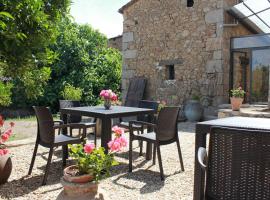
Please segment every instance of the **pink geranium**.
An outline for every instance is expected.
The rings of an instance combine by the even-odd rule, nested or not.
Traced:
[[[115,125],[112,129],[112,130],[116,135],[117,136],[122,136],[120,135],[124,134],[124,129],[120,127],[116,126]]]
[[[100,92],[100,96],[103,100],[107,99],[105,100],[117,101],[117,95],[113,92],[111,91],[113,90],[103,90]]]
[[[95,145],[92,143],[87,143],[89,144],[85,144],[84,148],[84,152],[90,154],[92,153],[95,148]]]
[[[9,138],[9,135],[5,133],[6,134],[1,135],[2,142],[6,142]]]
[[[123,136],[124,132],[124,129],[120,127],[116,126],[115,125],[112,129],[112,130],[114,133],[115,134],[115,138],[111,141],[108,144],[108,146],[111,152],[117,152],[123,150],[121,149],[127,146],[127,141],[125,137]]]
[[[6,149],[6,145],[4,144],[10,137],[12,133],[12,128],[13,128],[15,124],[12,122],[9,123],[9,128],[6,129],[4,126],[5,122],[2,116],[0,114],[0,156],[4,155],[8,153],[8,149]]]

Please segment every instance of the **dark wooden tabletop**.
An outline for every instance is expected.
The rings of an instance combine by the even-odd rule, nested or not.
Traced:
[[[113,118],[129,116],[143,114],[154,114],[155,111],[152,109],[140,108],[134,107],[116,106],[112,106],[111,109],[107,110],[103,107],[105,106],[91,106],[89,107],[78,107],[66,108],[60,109],[60,112],[63,114],[75,114],[85,116],[91,116],[100,118],[107,117]]]
[[[232,127],[236,128],[253,129],[266,130],[270,130],[270,119],[266,118],[261,118],[241,117],[230,117],[228,118],[224,118],[213,120],[202,122],[197,123],[196,126],[196,133],[202,133],[209,132],[209,130],[207,130],[213,126],[217,126]]]

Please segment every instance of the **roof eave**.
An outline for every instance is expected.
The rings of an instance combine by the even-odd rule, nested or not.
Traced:
[[[125,9],[126,9],[138,1],[140,0],[132,0],[126,4],[119,9],[118,12],[122,14],[123,14]]]

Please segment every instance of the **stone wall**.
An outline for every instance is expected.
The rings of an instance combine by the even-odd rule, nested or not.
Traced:
[[[119,50],[121,53],[122,49],[122,35],[119,35],[119,36],[111,38],[108,39],[108,47],[114,48]]]
[[[224,38],[224,4],[223,0],[203,0],[195,1],[194,6],[190,8],[186,6],[186,0],[139,0],[123,10],[124,21],[123,40],[122,46],[123,54],[123,64],[122,83],[123,95],[124,99],[128,87],[129,79],[134,76],[144,76],[148,78],[148,82],[146,92],[146,99],[165,100],[170,104],[177,105],[182,104],[193,96],[200,96],[202,102],[206,107],[211,105],[215,106],[227,101],[228,73],[227,67],[229,55],[227,46],[229,38]],[[175,80],[168,80],[167,72],[169,65],[174,65],[175,73]],[[230,29],[226,36],[234,35]],[[224,67],[224,60],[226,60],[226,67]],[[228,54],[224,57],[224,53]]]

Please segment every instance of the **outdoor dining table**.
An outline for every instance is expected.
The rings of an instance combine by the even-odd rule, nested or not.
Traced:
[[[67,117],[64,117],[64,115],[72,114],[75,115],[86,116],[101,119],[102,123],[101,134],[101,146],[105,148],[107,152],[108,148],[107,144],[112,138],[112,119],[117,118],[128,117],[148,114],[149,115],[154,115],[155,111],[152,109],[141,108],[133,107],[117,106],[113,106],[109,109],[107,110],[102,106],[91,106],[87,107],[73,107],[60,109],[61,116],[62,114],[64,123],[67,123]],[[152,146],[151,144],[147,144],[146,159],[150,160],[152,156],[152,152],[151,150]]]
[[[228,117],[230,118],[225,118],[213,120],[202,122],[197,123],[196,125],[195,148],[195,158],[194,179],[194,192],[193,199],[195,200],[199,200],[204,199],[204,193],[205,175],[203,170],[200,166],[198,162],[197,157],[198,148],[201,147],[206,147],[206,137],[208,132],[209,134],[211,127],[217,126],[222,127],[227,127],[245,129],[254,129],[270,131],[270,119],[264,118],[241,117]]]

